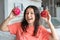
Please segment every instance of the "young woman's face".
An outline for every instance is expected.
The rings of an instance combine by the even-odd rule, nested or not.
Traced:
[[[35,16],[34,11],[32,8],[28,8],[26,11],[26,13],[25,17],[28,23],[29,24],[33,24],[35,20]]]

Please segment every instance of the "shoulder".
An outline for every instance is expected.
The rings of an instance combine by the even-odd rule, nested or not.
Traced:
[[[42,25],[39,25],[39,29],[44,29],[46,28]]]
[[[21,22],[15,22],[10,24],[8,25],[21,25]]]
[[[9,24],[8,27],[11,28],[19,28],[21,26],[21,22],[14,22],[16,23]]]
[[[42,32],[43,29],[44,31],[44,26],[43,25],[39,25],[38,32]]]
[[[40,33],[43,35],[41,36],[45,38],[43,38],[44,40],[47,39],[48,40],[50,38],[51,34],[52,33],[48,31],[47,28],[46,29],[43,25],[40,25],[39,29],[40,27]]]
[[[40,25],[39,28],[40,29],[42,33],[46,33],[51,34],[51,32],[46,29],[48,28],[46,28],[42,25]]]

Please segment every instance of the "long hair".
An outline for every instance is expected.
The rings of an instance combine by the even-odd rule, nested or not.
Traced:
[[[27,7],[24,12],[24,16],[21,24],[22,30],[26,32],[26,28],[28,27],[28,23],[25,18],[26,12],[26,11],[28,8],[32,8],[34,11],[35,17],[34,26],[34,30],[33,35],[34,37],[37,33],[39,26],[39,22],[40,16],[39,12],[40,13],[38,8],[35,6],[30,5],[30,6]]]

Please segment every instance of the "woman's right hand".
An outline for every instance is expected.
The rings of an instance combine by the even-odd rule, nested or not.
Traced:
[[[14,14],[11,10],[11,12],[8,18],[11,19],[12,19],[16,17],[16,15],[14,15]]]
[[[13,8],[9,16],[10,20],[11,19],[15,17],[20,14],[21,10],[17,7],[16,7],[14,8]]]

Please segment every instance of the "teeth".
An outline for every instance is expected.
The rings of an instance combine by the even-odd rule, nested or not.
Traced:
[[[32,20],[34,18],[31,18],[27,20]]]

